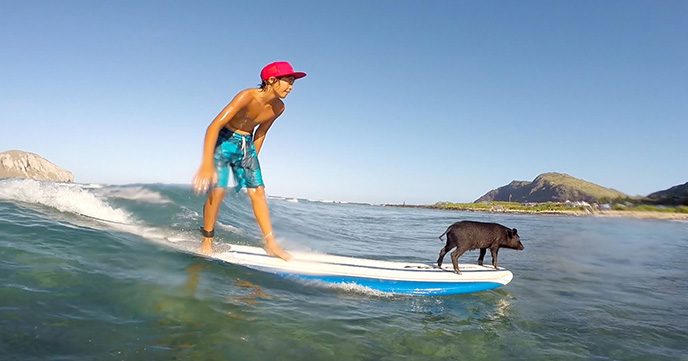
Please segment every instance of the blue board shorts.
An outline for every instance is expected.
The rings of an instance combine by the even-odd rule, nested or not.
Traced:
[[[214,158],[214,162],[218,178],[217,187],[228,187],[230,168],[234,176],[236,190],[239,191],[242,187],[253,188],[257,188],[264,185],[261,170],[252,136],[239,134],[227,128],[222,128],[219,133],[215,149]]]

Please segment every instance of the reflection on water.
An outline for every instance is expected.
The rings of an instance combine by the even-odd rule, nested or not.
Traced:
[[[155,307],[158,312],[165,315],[165,318],[174,319],[180,321],[184,319],[185,315],[194,318],[198,316],[199,310],[199,305],[202,310],[204,304],[208,305],[208,301],[197,297],[202,271],[214,264],[202,258],[195,258],[185,269],[187,277],[185,283],[178,288],[178,292],[175,292],[167,298],[158,302]],[[261,299],[269,299],[272,297],[259,286],[250,282],[237,277],[234,281],[230,283],[234,288],[228,289],[223,307],[230,307],[226,314],[235,318],[245,318],[245,314],[247,309],[241,306],[257,306]],[[216,312],[216,308],[210,307],[206,311],[211,314]]]
[[[493,320],[507,318],[510,310],[511,305],[510,302],[506,299],[498,299],[496,304],[495,311],[490,317]]]
[[[186,267],[187,280],[181,288],[182,290],[190,296],[195,296],[198,289],[201,271],[207,267],[208,263],[204,261],[199,259],[195,259],[190,265]]]
[[[222,339],[224,343],[234,338],[237,342],[246,342],[245,330],[257,319],[256,307],[260,306],[260,301],[272,298],[261,287],[251,282],[235,277],[233,282],[227,282],[228,287],[221,290],[225,295],[224,301],[214,296],[214,292],[208,292],[208,286],[212,287],[212,283],[216,282],[213,272],[208,272],[210,279],[203,278],[205,271],[218,265],[201,258],[195,258],[185,269],[186,278],[182,285],[161,297],[155,304],[154,309],[161,317],[154,322],[154,326],[162,336],[156,340],[155,345],[162,349],[181,353],[190,359],[212,359],[219,356],[214,353],[212,345]]]
[[[241,287],[245,288],[249,290],[249,294],[245,295],[233,295],[228,296],[227,301],[231,302],[248,305],[256,305],[259,299],[267,299],[271,297],[262,290],[262,288],[247,281],[236,278],[236,282],[232,283],[233,286]]]

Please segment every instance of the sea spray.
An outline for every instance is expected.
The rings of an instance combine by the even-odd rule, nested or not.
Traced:
[[[53,208],[59,211],[87,216],[112,222],[127,223],[134,223],[133,217],[125,211],[120,209],[114,209],[92,192],[78,184],[70,183],[60,183],[27,179],[1,179],[0,184],[0,199],[41,205]]]
[[[62,221],[66,221],[75,225],[105,230],[114,230],[130,233],[167,246],[171,246],[183,251],[194,253],[197,249],[188,244],[174,244],[167,241],[169,237],[178,236],[180,232],[164,228],[146,225],[126,210],[112,206],[107,202],[107,197],[122,198],[139,201],[144,200],[156,203],[169,203],[169,199],[157,192],[138,187],[129,188],[116,186],[107,188],[90,185],[83,185],[72,183],[60,183],[27,179],[2,179],[0,183],[0,200],[8,200],[49,207],[60,212],[71,214],[77,217],[60,217]]]

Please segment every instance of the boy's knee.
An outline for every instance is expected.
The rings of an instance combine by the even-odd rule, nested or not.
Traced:
[[[221,202],[224,197],[226,193],[226,189],[222,188],[214,188],[209,192],[207,201],[212,204],[213,203],[217,201]]]
[[[265,196],[264,187],[260,186],[262,187],[253,188],[249,188],[247,189],[249,197],[253,199],[256,198],[264,198]]]

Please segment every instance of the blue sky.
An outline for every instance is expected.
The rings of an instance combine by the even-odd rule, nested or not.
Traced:
[[[78,183],[189,183],[200,164],[203,139],[207,125],[238,91],[258,84],[260,68],[273,61],[286,60],[307,73],[286,100],[286,110],[269,131],[260,158],[269,195],[366,202],[427,204],[442,201],[469,202],[513,180],[531,180],[543,172],[561,172],[633,195],[643,195],[688,181],[688,1],[435,1],[1,1],[0,9],[0,151],[17,149],[36,153],[73,172]]]

